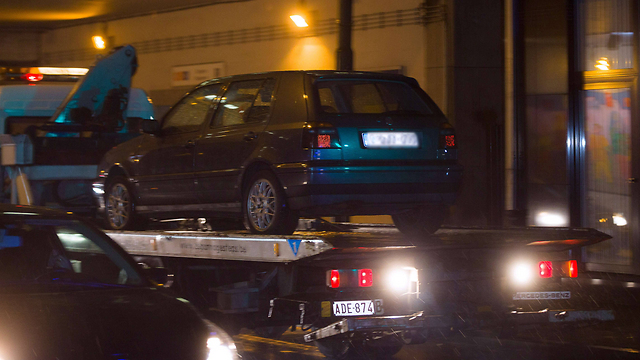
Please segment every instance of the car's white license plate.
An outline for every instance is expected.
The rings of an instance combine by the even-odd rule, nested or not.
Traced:
[[[417,133],[413,132],[362,132],[363,144],[365,148],[418,148],[419,146]]]
[[[334,316],[361,316],[372,315],[376,314],[376,307],[381,307],[381,302],[379,301],[380,304],[376,304],[373,300],[359,300],[357,301],[337,301],[333,302],[333,310]]]
[[[513,300],[565,300],[571,298],[571,291],[548,291],[546,292],[516,292],[513,296]]]

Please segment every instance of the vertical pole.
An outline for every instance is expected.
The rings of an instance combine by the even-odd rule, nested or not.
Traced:
[[[525,103],[526,99],[525,88],[525,63],[524,8],[524,0],[513,0],[513,74],[514,84],[513,88],[514,106],[515,157],[513,163],[515,173],[514,186],[514,212],[512,220],[513,224],[522,226],[526,224],[528,199],[527,197],[526,140],[526,118]]]
[[[352,19],[352,0],[339,0],[339,46],[337,52],[337,70],[341,70],[348,71],[353,70],[353,55],[351,47]]]

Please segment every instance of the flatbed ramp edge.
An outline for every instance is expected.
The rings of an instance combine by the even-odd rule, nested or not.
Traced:
[[[320,238],[308,236],[256,236],[237,234],[230,235],[218,233],[196,232],[190,232],[124,231],[106,233],[129,253],[135,255],[198,258],[222,260],[232,260],[285,263],[316,255],[333,248],[331,244]]]
[[[341,251],[355,251],[374,248],[378,250],[418,248],[425,250],[435,250],[465,248],[528,247],[533,251],[564,250],[596,243],[610,238],[607,234],[591,229],[551,228],[520,228],[498,229],[474,228],[443,228],[431,237],[424,239],[413,239],[403,236],[392,227],[386,226],[363,226],[355,227],[351,232],[308,231],[297,232],[292,235],[257,235],[238,232],[166,231],[112,231],[106,233],[132,255],[198,258],[207,259],[286,263],[326,253],[330,250]]]

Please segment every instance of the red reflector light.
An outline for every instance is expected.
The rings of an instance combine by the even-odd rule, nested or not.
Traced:
[[[317,135],[317,140],[318,148],[330,148],[331,146],[331,136],[329,135]]]
[[[43,74],[26,73],[21,76],[22,79],[33,82],[39,81],[43,79]]]
[[[553,276],[553,272],[552,263],[551,261],[541,261],[539,264],[539,276],[543,278],[550,278]]]
[[[372,270],[370,269],[359,269],[358,271],[359,285],[361,287],[371,287],[373,284],[373,279]]]
[[[445,137],[445,147],[455,147],[455,135],[448,135],[446,136]]]
[[[340,274],[338,270],[332,270],[327,274],[329,274],[328,285],[332,288],[338,288],[340,285]]]
[[[569,269],[568,273],[570,278],[576,278],[578,275],[578,270],[577,261],[575,260],[570,260],[572,261],[568,261],[568,265]]]

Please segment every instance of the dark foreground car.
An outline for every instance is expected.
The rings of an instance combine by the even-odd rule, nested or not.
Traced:
[[[120,145],[104,156],[94,188],[108,227],[115,229],[134,228],[139,217],[198,217],[221,216],[244,218],[250,230],[256,233],[292,233],[299,217],[367,215],[392,215],[396,225],[402,232],[422,234],[435,232],[442,223],[448,207],[454,202],[461,178],[454,131],[443,114],[413,78],[396,75],[355,72],[314,72],[293,71],[240,75],[206,81],[198,86],[177,103],[160,122],[148,121],[142,124],[146,135]]]
[[[57,359],[61,360],[74,359],[128,359],[237,359],[234,342],[223,330],[203,319],[186,300],[174,297],[146,278],[132,258],[100,230],[74,217],[44,209],[0,204],[0,360]]]

